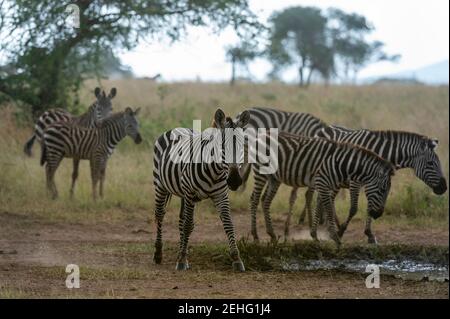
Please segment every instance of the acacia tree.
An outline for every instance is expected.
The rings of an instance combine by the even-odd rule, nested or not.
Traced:
[[[99,76],[102,52],[115,49],[132,49],[143,39],[159,39],[169,37],[173,42],[186,33],[188,26],[210,26],[216,33],[230,25],[240,34],[254,34],[260,26],[255,16],[249,9],[247,0],[180,0],[176,1],[158,0],[111,1],[91,0],[60,1],[44,0],[0,0],[0,98],[22,101],[24,106],[37,116],[45,109],[56,106],[64,107],[71,103],[70,99],[79,89],[84,79],[93,75]],[[65,9],[73,3],[79,11],[79,29],[67,24],[68,13]]]
[[[244,68],[248,71],[248,63],[255,59],[259,54],[255,46],[247,42],[243,42],[234,46],[230,46],[226,48],[226,53],[227,59],[231,64],[232,70],[231,74],[230,85],[234,85],[236,77],[236,70],[238,66]]]
[[[283,11],[274,13],[270,19],[272,26],[270,38],[270,44],[268,48],[268,55],[273,65],[272,75],[276,73],[287,66],[294,65],[298,68],[300,86],[309,86],[313,71],[320,71],[318,66],[322,66],[323,70],[325,63],[319,59],[328,55],[325,53],[327,46],[327,19],[321,13],[320,9],[313,7],[299,7],[288,8]]]
[[[400,57],[400,55],[389,55],[383,51],[384,45],[381,41],[368,42],[365,37],[373,32],[374,28],[367,20],[364,16],[354,13],[347,13],[335,8],[328,9],[328,17],[330,25],[330,32],[335,53],[336,58],[342,67],[345,80],[348,81],[352,77],[354,82],[359,71],[368,64],[381,61],[387,61],[396,62]]]
[[[347,80],[352,72],[354,80],[359,71],[369,63],[384,61],[395,61],[399,59],[400,55],[388,55],[383,51],[384,45],[381,41],[368,42],[366,38],[374,29],[364,16],[353,13],[346,13],[341,10],[333,8],[323,12],[319,9],[314,7],[292,7],[276,13],[270,19],[272,25],[268,55],[273,65],[272,77],[285,67],[295,65],[298,69],[300,86],[306,86],[310,84],[313,73],[317,73],[327,82],[332,78],[338,76],[341,70]]]

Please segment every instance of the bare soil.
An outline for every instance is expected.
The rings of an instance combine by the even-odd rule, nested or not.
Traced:
[[[382,276],[380,289],[366,289],[364,274],[329,271],[290,272],[272,271],[248,271],[244,273],[235,273],[230,269],[219,268],[213,261],[215,256],[200,257],[205,254],[193,254],[191,259],[192,269],[185,272],[174,271],[179,236],[175,215],[167,217],[164,234],[164,259],[162,265],[155,265],[152,261],[154,233],[152,218],[131,219],[120,223],[104,221],[74,223],[47,219],[23,212],[12,212],[0,211],[0,298],[39,298],[43,297],[58,298],[98,297],[133,298],[449,298],[448,283],[421,281],[408,281],[388,276]],[[374,230],[381,244],[395,242],[413,245],[448,245],[449,236],[448,229],[424,229],[418,226],[400,226],[380,223],[374,223]],[[207,215],[204,219],[197,216],[196,225],[190,241],[192,251],[203,244],[225,243],[226,239],[219,217]],[[80,265],[81,285],[79,289],[67,289],[65,285],[66,274],[65,269],[68,264]],[[362,221],[351,224],[344,238],[344,243],[354,242],[365,244]],[[249,213],[234,212],[233,217],[238,237],[248,236]],[[292,239],[309,239],[307,226],[293,225]],[[275,219],[276,231],[282,235],[283,219]],[[267,240],[262,223],[258,231],[263,240]],[[322,238],[327,239],[323,231]]]

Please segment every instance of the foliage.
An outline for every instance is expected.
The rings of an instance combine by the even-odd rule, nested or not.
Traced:
[[[0,3],[0,50],[4,61],[0,61],[3,66],[0,73],[0,98],[21,101],[37,116],[45,109],[56,106],[65,107],[73,102],[70,97],[77,93],[83,80],[94,75],[99,77],[102,53],[120,49],[128,50],[134,47],[142,40],[168,37],[174,41],[186,33],[188,26],[210,26],[217,32],[230,25],[241,34],[253,34],[259,26],[246,0],[211,0],[201,1],[185,0],[175,1],[155,0],[150,2],[146,0],[107,2],[96,0],[59,1],[5,0]],[[79,28],[75,28],[67,22],[72,18],[66,10],[69,4],[75,4],[79,10]]]
[[[353,13],[346,13],[338,9],[331,8],[324,12],[318,8],[297,6],[288,8],[280,12],[274,13],[270,20],[272,26],[269,46],[266,53],[274,66],[270,76],[275,77],[284,67],[292,65],[298,67],[300,86],[306,86],[310,84],[313,73],[318,73],[326,82],[339,73],[340,65],[343,65],[344,73],[346,79],[351,68],[355,76],[360,69],[369,63],[385,60],[390,61],[395,61],[399,59],[398,55],[390,56],[383,52],[383,43],[379,41],[369,42],[365,38],[374,30],[364,16]]]
[[[227,60],[231,63],[232,67],[232,73],[231,77],[230,84],[233,85],[236,79],[236,67],[240,66],[245,69],[249,74],[248,67],[248,63],[250,62],[260,55],[255,45],[247,42],[242,42],[242,43],[232,46],[227,47],[226,50]]]

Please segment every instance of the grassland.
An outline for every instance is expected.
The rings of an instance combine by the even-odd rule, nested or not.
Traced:
[[[402,86],[326,87],[314,86],[306,90],[282,84],[240,84],[234,87],[224,84],[180,83],[168,84],[151,82],[147,80],[102,81],[103,88],[117,87],[118,93],[113,104],[114,110],[123,110],[126,106],[141,107],[140,122],[144,143],[135,146],[130,139],[121,143],[109,162],[106,175],[106,198],[95,203],[91,200],[91,188],[88,163],[81,163],[75,200],[70,200],[68,195],[72,162],[65,159],[57,173],[56,182],[60,192],[60,200],[52,201],[47,198],[43,169],[39,165],[40,146],[34,145],[34,158],[26,158],[21,148],[32,132],[32,125],[25,120],[15,104],[0,108],[0,249],[7,253],[0,254],[0,263],[9,270],[0,272],[0,297],[70,296],[62,288],[54,290],[32,281],[37,278],[46,278],[52,283],[72,256],[78,257],[87,272],[99,285],[92,284],[89,289],[74,296],[104,297],[131,296],[159,297],[180,296],[201,297],[208,293],[192,283],[200,282],[202,269],[207,273],[205,281],[224,283],[229,272],[210,260],[224,249],[225,236],[212,204],[207,201],[200,203],[196,213],[196,227],[192,239],[193,251],[200,244],[204,253],[195,254],[191,261],[199,266],[183,280],[184,284],[198,287],[191,291],[141,291],[142,280],[158,280],[160,275],[172,277],[171,283],[182,277],[171,271],[176,253],[178,200],[172,200],[167,214],[165,235],[167,239],[165,267],[161,270],[150,265],[154,232],[153,218],[152,147],[154,139],[163,131],[177,126],[192,127],[192,119],[201,119],[205,128],[209,124],[213,113],[219,106],[232,116],[249,106],[266,106],[314,114],[327,122],[355,128],[392,129],[418,132],[439,139],[438,153],[447,179],[449,172],[449,87]],[[374,230],[382,245],[394,243],[431,246],[448,247],[448,193],[438,197],[407,169],[396,174],[384,216],[374,223]],[[231,194],[233,217],[239,238],[247,237],[249,232],[249,219],[248,204],[251,188],[250,184],[245,192]],[[289,275],[272,271],[268,274],[257,269],[247,280],[280,280],[280,290],[253,296],[286,297],[281,290],[293,280],[306,280],[309,275]],[[409,297],[417,290],[432,296],[448,295],[448,290],[431,282],[427,287],[402,285],[397,294],[392,290],[383,292],[379,296]],[[343,240],[346,245],[363,245],[365,239],[362,233],[365,216],[365,198],[361,196],[361,209]],[[290,189],[282,186],[272,206],[272,213],[277,232],[281,235]],[[86,108],[93,100],[93,88],[99,83],[88,80],[81,94],[82,103]],[[339,197],[337,204],[338,213],[343,219],[348,209],[348,194]],[[348,285],[360,279],[346,276],[333,290],[337,296]],[[307,227],[294,225],[293,239],[307,239]],[[117,277],[134,289],[114,293],[114,281]],[[331,295],[318,288],[317,292],[305,296],[298,292],[293,297],[310,296],[326,297]],[[296,218],[304,202],[300,197],[296,206]],[[222,297],[243,295],[231,292],[212,296]],[[342,297],[358,296],[361,291],[350,291]],[[122,250],[103,249],[123,243]],[[28,272],[28,280],[12,279]],[[264,234],[262,218],[259,218],[260,234]],[[314,281],[324,277],[320,274],[314,274]],[[232,278],[237,285],[243,276]],[[104,270],[106,274],[98,275],[98,269]],[[69,241],[73,241],[77,247],[71,247]],[[120,271],[114,275],[109,272],[115,270]],[[392,280],[394,287],[400,285]]]

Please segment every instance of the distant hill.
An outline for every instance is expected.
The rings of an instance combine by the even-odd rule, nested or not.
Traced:
[[[414,70],[410,70],[392,74],[362,79],[360,82],[363,83],[375,83],[381,80],[407,81],[427,84],[430,85],[434,85],[449,84],[449,60],[444,61],[433,64],[420,68]]]

